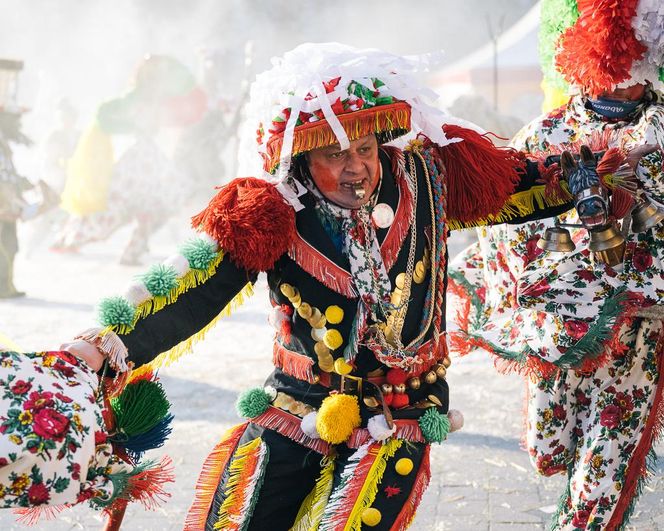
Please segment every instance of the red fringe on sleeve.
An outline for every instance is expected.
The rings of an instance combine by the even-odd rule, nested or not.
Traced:
[[[511,148],[496,147],[486,134],[481,134],[473,130],[454,125],[446,125],[442,128],[449,139],[458,138],[463,140],[442,147],[430,144],[433,149],[447,176],[447,192],[448,218],[468,223],[497,214],[514,191],[520,180],[519,171],[524,165],[523,155]]]

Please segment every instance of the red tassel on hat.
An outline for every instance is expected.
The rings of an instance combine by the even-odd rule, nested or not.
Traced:
[[[217,240],[221,248],[228,253],[235,263],[251,272],[267,271],[271,269],[276,261],[287,251],[296,234],[294,210],[273,185],[263,180],[249,177],[235,179],[221,189],[204,210],[192,218],[192,227],[201,229]]]
[[[496,147],[486,134],[480,134],[475,131],[455,125],[446,125],[442,127],[448,139],[459,138],[463,141],[453,143],[440,147],[425,141],[425,147],[432,147],[443,166],[447,177],[447,192],[448,218],[463,222],[472,222],[498,213],[513,192],[520,180],[518,170],[524,167],[523,155],[511,148]]]

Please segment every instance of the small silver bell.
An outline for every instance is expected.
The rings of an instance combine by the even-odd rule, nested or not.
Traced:
[[[569,252],[575,250],[575,245],[568,230],[562,227],[555,226],[546,229],[543,237],[538,240],[537,245],[540,249],[552,252]]]

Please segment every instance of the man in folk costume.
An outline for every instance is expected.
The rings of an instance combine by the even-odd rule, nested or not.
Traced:
[[[661,433],[664,414],[664,340],[662,324],[664,297],[664,179],[661,148],[664,144],[664,104],[654,88],[664,88],[664,4],[656,0],[613,2],[594,0],[544,2],[542,29],[559,28],[549,43],[556,50],[548,55],[566,80],[579,90],[567,103],[530,123],[512,143],[530,157],[543,159],[584,143],[608,154],[630,149],[627,171],[608,172],[588,160],[578,163],[583,172],[605,173],[600,179],[569,191],[575,195],[576,215],[557,221],[557,227],[536,223],[480,229],[480,242],[461,255],[450,272],[450,309],[456,316],[461,332],[451,339],[452,349],[463,353],[477,347],[493,354],[498,368],[528,374],[527,445],[534,465],[541,474],[568,473],[568,484],[552,523],[554,529],[615,529],[625,527],[655,456],[653,447]],[[577,164],[564,156],[562,163],[573,171]],[[577,225],[570,234],[562,222]],[[546,252],[542,249],[569,251],[564,254]],[[559,25],[567,17],[569,28]],[[610,203],[606,194],[614,186]],[[549,184],[558,177],[549,173]]]
[[[185,529],[407,529],[428,483],[430,443],[443,442],[451,426],[462,423],[458,415],[448,415],[447,356],[444,328],[447,234],[450,227],[555,215],[570,208],[570,201],[539,209],[528,193],[539,177],[537,166],[526,162],[515,150],[495,148],[487,138],[423,102],[428,95],[412,78],[419,63],[376,50],[357,50],[337,44],[305,44],[286,54],[254,82],[250,112],[262,161],[261,178],[238,178],[222,188],[206,209],[192,219],[201,236],[185,244],[177,255],[154,267],[122,296],[101,302],[101,329],[90,331],[68,348],[100,367],[108,350],[98,342],[118,338],[139,371],[175,359],[251,290],[259,272],[266,271],[273,310],[269,320],[276,328],[273,360],[276,367],[263,386],[241,394],[237,411],[248,420],[228,431],[205,462]],[[404,150],[385,144],[410,132],[418,137]]]

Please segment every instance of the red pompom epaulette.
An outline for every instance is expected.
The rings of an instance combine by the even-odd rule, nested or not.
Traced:
[[[272,269],[275,263],[288,249],[296,234],[295,213],[292,207],[272,184],[257,178],[236,178],[222,188],[203,211],[192,218],[192,226],[207,233],[215,239],[223,250],[229,254],[232,261],[251,272],[266,271]]]

